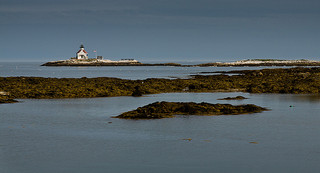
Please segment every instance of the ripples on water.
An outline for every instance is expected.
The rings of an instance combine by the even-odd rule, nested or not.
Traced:
[[[16,104],[0,104],[0,173],[27,173],[44,172],[48,173],[91,172],[95,173],[134,172],[206,172],[210,173],[215,172],[260,172],[264,173],[275,172],[319,172],[320,146],[319,132],[320,128],[320,97],[315,95],[265,94],[231,93],[169,93],[165,94],[149,95],[142,97],[115,97],[80,99],[25,99]],[[134,67],[130,68],[90,67],[86,68],[70,67],[40,67],[36,64],[18,65],[17,69],[13,66],[1,67],[0,76],[30,76],[61,77],[94,77],[103,76],[136,79],[153,77],[184,76],[203,71],[216,71],[214,67],[202,68],[156,67]],[[125,120],[111,118],[122,113],[156,101],[169,101],[223,103],[238,104],[255,104],[272,110],[256,114],[224,116],[180,116],[171,119],[149,120]],[[239,94],[250,99],[242,100],[216,100],[220,98],[239,96]]]

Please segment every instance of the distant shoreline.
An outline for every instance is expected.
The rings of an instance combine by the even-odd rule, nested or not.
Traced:
[[[232,62],[219,62],[207,63],[192,65],[184,65],[177,63],[142,63],[136,60],[126,61],[127,60],[121,61],[100,60],[96,59],[80,60],[69,59],[71,60],[63,60],[47,62],[47,63],[40,65],[43,66],[165,66],[188,67],[212,67],[210,66],[217,67],[234,67],[257,66],[320,66],[320,61],[308,60],[287,60],[267,59],[251,59]]]

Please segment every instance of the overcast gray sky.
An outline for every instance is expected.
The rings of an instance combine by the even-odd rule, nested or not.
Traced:
[[[311,59],[319,60],[320,50],[319,42],[320,38],[320,0],[314,0],[89,0],[0,0],[0,61],[22,61],[37,60],[41,61],[65,59],[73,57],[82,42],[91,57],[95,56],[92,50],[97,50],[98,54],[110,59],[135,58],[141,61],[148,60],[155,60],[166,61],[181,60],[230,61],[250,58]]]

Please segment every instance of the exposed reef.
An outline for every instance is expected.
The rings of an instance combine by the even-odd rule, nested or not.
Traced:
[[[213,104],[202,102],[203,103],[185,102],[187,103],[181,102],[157,102],[141,107],[140,107],[135,110],[123,113],[115,118],[128,119],[152,119],[171,118],[175,115],[233,115],[253,113],[257,113],[268,110],[265,108],[250,104],[244,105],[239,105],[235,106],[230,104]]]
[[[0,104],[7,103],[16,103],[19,101],[12,99],[0,99]]]
[[[220,100],[239,100],[248,99],[242,96],[237,96],[235,97],[229,97],[217,99]]]
[[[210,66],[225,67],[234,66],[238,67],[245,66],[320,66],[320,61],[308,60],[303,59],[299,60],[287,60],[269,59],[247,59],[249,60],[244,60],[233,62],[220,62],[210,63],[198,64],[197,66],[203,67]]]
[[[299,67],[295,68],[252,70],[232,71],[226,72],[221,71],[215,72],[211,72],[218,75],[196,75],[189,79],[157,79],[135,80],[129,80],[105,77],[95,78],[53,78],[31,77],[0,77],[0,91],[10,93],[11,98],[74,98],[102,97],[115,96],[139,96],[147,94],[153,94],[175,92],[202,92],[235,91],[240,91],[252,93],[290,93],[294,94],[307,93],[320,93],[320,68],[316,67],[310,68],[304,68]],[[226,75],[228,74],[236,74],[234,75]]]
[[[17,103],[18,101],[11,98],[5,95],[0,95],[0,104],[9,103]]]

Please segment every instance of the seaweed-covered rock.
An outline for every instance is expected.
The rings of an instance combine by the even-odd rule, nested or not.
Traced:
[[[170,118],[176,115],[234,115],[241,114],[256,113],[268,110],[265,108],[250,104],[244,105],[239,105],[235,106],[230,104],[213,104],[202,102],[203,103],[185,102],[156,102],[142,107],[140,107],[135,110],[123,113],[115,118],[130,119],[151,119]]]
[[[137,87],[136,85],[135,90],[134,92],[133,90],[132,96],[137,97],[139,97],[143,95],[143,93],[138,85]]]
[[[229,97],[218,99],[219,100],[239,100],[248,99],[242,96],[237,96],[235,97]]]
[[[15,103],[19,101],[13,99],[9,94],[8,92],[1,92],[0,95],[0,104],[7,103]],[[3,94],[4,93],[6,94]]]
[[[0,104],[7,103],[15,103],[19,101],[12,99],[11,99],[0,99]]]
[[[189,79],[156,79],[154,78],[142,80],[130,80],[104,77],[94,78],[53,78],[31,77],[0,77],[0,90],[3,94],[10,93],[10,98],[35,98],[40,99],[47,98],[80,98],[118,96],[140,96],[146,94],[152,94],[176,92],[197,92],[240,91],[252,93],[290,93],[294,94],[307,93],[311,93],[320,94],[320,68],[301,68],[279,69],[247,70],[224,72],[212,72],[221,74],[217,75],[196,75]]]

